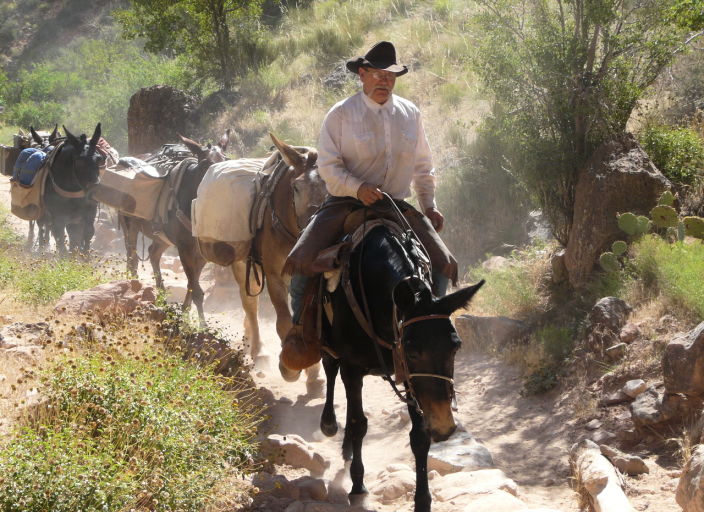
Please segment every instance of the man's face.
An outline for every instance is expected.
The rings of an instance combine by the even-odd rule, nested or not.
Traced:
[[[379,104],[384,104],[389,98],[395,84],[396,77],[395,73],[371,68],[359,67],[359,74],[363,87],[363,92],[371,99]]]

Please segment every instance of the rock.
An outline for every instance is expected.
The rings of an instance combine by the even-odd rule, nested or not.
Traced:
[[[252,480],[252,484],[261,491],[266,492],[276,497],[297,500],[301,498],[299,487],[293,483],[289,482],[287,478],[281,475],[273,475],[266,472],[260,472],[255,475]]]
[[[656,429],[662,427],[669,422],[681,419],[687,415],[691,409],[702,404],[697,400],[689,401],[686,396],[666,393],[658,393],[654,388],[650,388],[640,394],[630,406],[631,415],[634,425],[641,430],[647,427]]]
[[[627,345],[624,343],[620,343],[607,348],[605,351],[606,356],[612,361],[617,361],[625,357],[627,350]]]
[[[607,443],[613,441],[616,437],[616,435],[609,431],[601,429],[594,431],[590,436],[591,441],[597,444]]]
[[[647,214],[657,202],[662,192],[671,188],[670,182],[658,171],[632,134],[624,133],[604,143],[596,149],[578,174],[574,200],[573,220],[566,247],[565,262],[570,282],[575,289],[585,285],[601,253],[609,248],[614,241],[628,236],[618,228],[616,214],[622,212],[632,212],[636,214]]]
[[[510,344],[516,344],[526,339],[530,331],[529,325],[521,321],[504,317],[483,317],[464,314],[456,318],[455,325],[459,335],[463,342],[463,349],[473,349],[491,347],[500,347]]]
[[[676,492],[676,501],[682,508],[684,512],[700,512],[704,511],[704,445],[699,444],[695,447],[690,458],[686,463],[679,481]]]
[[[44,322],[28,323],[20,322],[16,322],[11,324],[3,326],[0,330],[0,349],[11,349],[16,347],[27,346],[35,347],[44,343],[50,339],[53,334],[48,323]]]
[[[344,63],[339,63],[328,75],[323,78],[322,82],[325,87],[335,90],[340,90],[354,80],[354,75],[348,72]]]
[[[328,493],[325,481],[321,479],[308,476],[304,476],[291,481],[299,490],[300,500],[310,500],[323,501],[327,500]]]
[[[309,470],[313,476],[321,476],[329,465],[329,461],[326,461],[320,454],[316,453],[310,445],[298,435],[285,435],[273,434],[268,436],[262,447],[262,451],[272,457],[276,460],[296,468],[304,468]]]
[[[438,501],[446,502],[453,500],[462,495],[466,495],[475,496],[501,490],[515,496],[518,496],[518,488],[515,482],[507,477],[501,470],[495,469],[483,469],[474,471],[452,473],[439,478],[434,479],[432,483],[432,493]]]
[[[415,490],[416,478],[415,472],[409,469],[391,472],[384,475],[381,479],[374,483],[369,490],[373,494],[379,497],[382,502],[388,502],[393,501]]]
[[[494,491],[487,494],[473,498],[470,503],[464,505],[463,512],[519,512],[525,510],[526,504],[510,493],[503,491]]]
[[[573,445],[570,451],[570,459],[578,486],[582,487],[589,493],[596,512],[635,512],[623,492],[621,479],[607,459],[602,455],[599,447],[587,439]]]
[[[649,469],[645,462],[638,456],[626,454],[616,449],[604,444],[601,444],[600,449],[602,454],[607,457],[612,464],[623,473],[631,476],[635,476],[640,474],[649,473]]]
[[[462,471],[470,471],[478,469],[494,467],[493,459],[487,448],[480,443],[468,432],[457,432],[446,441],[432,444],[428,454],[428,469],[437,471],[442,475],[453,472]]]
[[[670,393],[682,393],[690,395],[698,395],[704,393],[704,321],[687,333],[679,334],[667,345],[662,359],[663,377],[666,389]]]
[[[629,344],[635,341],[640,335],[640,330],[638,326],[632,323],[628,323],[620,330],[619,337],[620,341],[624,343]]]
[[[595,430],[601,427],[602,425],[601,421],[597,419],[592,419],[594,420],[589,421],[585,426],[586,429],[591,430]]]
[[[123,315],[133,312],[139,307],[148,307],[154,303],[155,297],[153,287],[144,285],[138,280],[124,280],[107,283],[84,291],[72,291],[64,293],[54,308],[55,314],[79,315],[85,312],[92,313],[100,318],[104,318],[114,315]]]
[[[7,355],[23,361],[30,364],[36,363],[39,359],[39,355],[43,348],[42,346],[32,345],[24,345],[22,346],[15,346],[11,348],[3,350]]]
[[[632,310],[631,306],[621,299],[616,297],[604,297],[596,302],[592,308],[588,316],[590,326],[590,330],[608,331],[614,333],[619,333],[626,322],[628,316]]]
[[[634,398],[626,394],[621,390],[620,390],[603,397],[600,401],[600,405],[609,406],[617,405],[629,402]]]
[[[162,85],[155,85],[150,87],[142,88],[131,97],[127,114],[128,136],[128,155],[138,155],[152,152],[160,148],[163,144],[172,143],[178,140],[178,134],[195,133],[193,128],[196,123],[195,106],[196,102],[195,98],[173,87]]]
[[[565,251],[566,250],[562,249],[553,254],[550,261],[552,273],[551,276],[552,282],[557,284],[564,282],[567,278],[567,269],[565,265]]]
[[[635,398],[639,395],[647,390],[648,388],[647,384],[641,379],[634,379],[636,380],[631,380],[625,383],[622,389],[622,392],[630,397]]]

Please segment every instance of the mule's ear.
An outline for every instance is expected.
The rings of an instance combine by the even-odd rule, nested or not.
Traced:
[[[58,128],[58,124],[55,124],[55,126],[49,137],[49,143],[52,144],[59,138]]]
[[[225,132],[218,142],[218,144],[223,151],[223,153],[226,149],[229,143],[229,141],[231,130],[230,128],[227,128]]]
[[[178,134],[179,137],[183,143],[191,152],[195,156],[200,160],[206,157],[208,152],[204,151],[199,143],[193,140]]]
[[[409,313],[418,305],[426,301],[430,301],[432,297],[431,291],[422,280],[414,276],[403,280],[394,287],[392,294],[394,303],[399,310],[405,314]]]
[[[32,138],[35,142],[41,146],[42,144],[43,146],[43,140],[41,136],[37,133],[33,127],[34,126],[30,126],[30,131]]]
[[[294,167],[295,170],[299,172],[303,172],[305,163],[305,157],[298,152],[295,148],[281,141],[272,133],[269,134],[273,142],[287,165]]]
[[[101,137],[101,123],[97,123],[96,127],[89,143],[90,147],[95,147],[98,143]]]
[[[72,134],[70,132],[64,125],[63,127],[64,131],[66,134],[67,141],[73,146],[78,149],[82,150],[83,146],[79,140]]]
[[[444,313],[449,315],[462,308],[466,307],[476,292],[484,285],[485,281],[483,279],[474,285],[467,287],[437,300],[437,307]]]
[[[310,169],[310,168],[314,167],[317,161],[318,155],[317,151],[313,149],[311,149],[307,154],[307,158],[306,167]]]

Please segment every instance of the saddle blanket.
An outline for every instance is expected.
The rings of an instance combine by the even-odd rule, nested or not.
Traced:
[[[249,219],[255,198],[261,189],[263,176],[266,176],[269,161],[265,158],[244,158],[236,160],[229,160],[212,165],[207,171],[198,188],[197,197],[193,200],[191,209],[192,233],[195,237],[226,242],[241,242],[251,240],[254,236]]]

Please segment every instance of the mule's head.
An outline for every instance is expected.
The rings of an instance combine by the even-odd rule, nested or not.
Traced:
[[[55,126],[52,132],[46,136],[43,136],[36,131],[31,125],[30,128],[30,132],[31,138],[40,149],[46,149],[53,145],[57,142],[60,137],[58,130],[58,125]]]
[[[299,229],[303,229],[309,220],[324,200],[327,192],[324,182],[317,172],[317,151],[309,147],[303,152],[281,141],[270,133],[272,139],[288,168],[291,178],[291,184],[296,220]]]
[[[412,278],[403,281],[394,288],[393,294],[394,302],[403,321],[401,340],[403,350],[399,354],[405,358],[407,373],[403,376],[423,413],[425,425],[429,430],[433,441],[444,441],[457,429],[452,413],[454,368],[455,355],[462,343],[449,317],[455,311],[466,306],[479,288],[484,284],[483,280],[478,283],[441,298],[434,298],[427,284],[420,279]]]
[[[193,140],[185,137],[179,134],[180,139],[200,162],[208,160],[212,163],[217,163],[222,162],[228,159],[225,153],[229,140],[231,130],[228,128],[222,136],[217,144],[213,145],[209,143],[204,146]]]
[[[99,169],[105,165],[105,158],[96,148],[101,136],[101,124],[98,123],[90,140],[88,141],[84,133],[79,137],[74,136],[65,126],[63,127],[66,134],[66,141],[62,153],[69,151],[71,154],[69,160],[60,159],[61,163],[68,168],[61,169],[61,173],[73,173],[79,184],[84,188],[96,184],[99,180]]]

